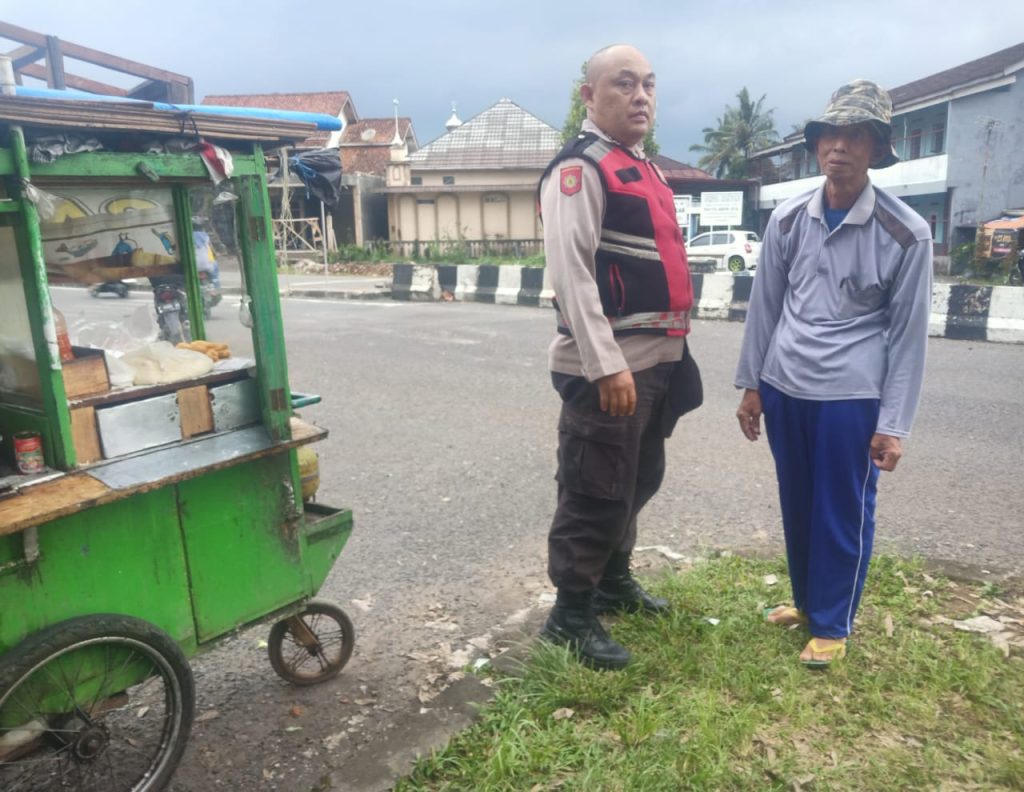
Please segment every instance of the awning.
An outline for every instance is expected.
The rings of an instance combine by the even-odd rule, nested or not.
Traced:
[[[984,223],[984,228],[989,229],[1024,229],[1024,215],[1021,216],[1000,218],[1000,219]]]

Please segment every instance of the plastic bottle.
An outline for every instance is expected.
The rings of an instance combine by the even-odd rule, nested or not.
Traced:
[[[60,360],[66,362],[74,359],[74,355],[68,332],[66,320],[62,312],[51,304],[51,309],[55,326],[57,343],[59,352]]]

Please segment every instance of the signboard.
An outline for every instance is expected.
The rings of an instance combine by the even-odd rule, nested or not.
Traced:
[[[701,225],[708,226],[737,226],[742,225],[743,191],[733,192],[701,192]]]
[[[692,212],[692,196],[686,195],[674,195],[673,198],[677,222],[681,229],[687,229],[689,225],[689,217]]]
[[[1024,245],[1024,236],[1018,241],[1018,234],[1024,235],[1024,217],[1020,216],[1007,215],[997,220],[988,222],[979,228],[976,240],[977,251],[980,256],[987,258],[1001,258],[1019,251]]]
[[[998,228],[991,230],[991,248],[990,255],[994,258],[999,258],[1004,257],[1013,252],[1016,245],[1017,230],[1010,228]]]

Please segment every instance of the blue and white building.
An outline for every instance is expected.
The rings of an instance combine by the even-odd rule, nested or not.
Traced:
[[[984,57],[889,90],[894,103],[893,138],[901,162],[889,168],[870,172],[873,183],[896,195],[921,214],[932,228],[937,264],[948,262],[948,253],[959,245],[972,240],[979,224],[1000,216],[1007,209],[1024,207],[1024,42]],[[753,174],[760,182],[757,207],[762,230],[772,210],[786,199],[819,185],[822,180],[815,157],[804,149],[802,132],[788,135],[783,142],[753,155]]]

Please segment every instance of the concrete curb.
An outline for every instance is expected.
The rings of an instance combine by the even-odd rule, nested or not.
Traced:
[[[447,300],[547,307],[551,305],[554,294],[547,279],[546,269],[537,267],[482,265],[433,265],[395,264],[391,295],[394,300]],[[929,336],[961,340],[1024,344],[1024,288],[1008,286],[977,286],[962,284],[936,283],[933,289]],[[693,318],[744,321],[754,280],[753,275],[725,273],[692,273],[695,301]]]
[[[392,293],[387,290],[373,291],[373,292],[354,290],[336,290],[326,289],[322,290],[312,289],[295,289],[289,290],[281,289],[278,295],[282,297],[295,297],[313,299],[338,300],[379,300],[392,298]]]
[[[393,299],[407,301],[439,300],[550,307],[553,292],[545,281],[546,268],[532,267],[483,265],[430,265],[394,264],[391,294]]]
[[[379,289],[371,291],[354,289],[355,290],[335,289],[291,289],[284,287],[279,284],[278,294],[281,298],[294,297],[313,299],[336,300],[383,300],[392,298],[392,293],[390,289]],[[242,289],[238,287],[227,287],[220,290],[223,298],[238,297],[242,295]],[[130,287],[130,292],[141,293],[152,292],[151,287]]]

